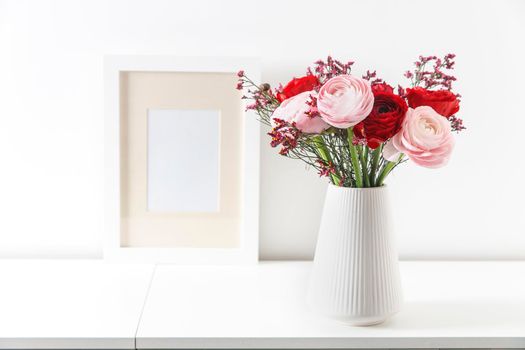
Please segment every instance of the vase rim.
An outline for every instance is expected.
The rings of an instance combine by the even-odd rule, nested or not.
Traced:
[[[331,183],[329,183],[329,187],[334,187],[332,188],[350,191],[374,191],[383,190],[387,188],[387,185],[378,186],[374,187],[358,187],[360,188],[354,187],[349,187],[337,186]]]

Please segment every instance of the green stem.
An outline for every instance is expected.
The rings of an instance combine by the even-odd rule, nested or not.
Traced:
[[[354,170],[355,175],[356,187],[363,187],[362,178],[356,148],[352,141],[353,141],[353,132],[352,128],[347,129],[347,131],[348,135],[347,136],[348,143],[351,159],[352,166]]]
[[[400,154],[400,155],[397,161],[393,162],[389,161],[383,168],[378,177],[376,184],[379,187],[383,185],[383,181],[392,170],[403,158],[404,154]]]
[[[377,186],[377,183],[374,181],[377,179],[375,179],[377,167],[378,166],[381,154],[382,146],[378,146],[372,153],[372,161],[370,174],[370,178],[371,186]]]
[[[322,137],[322,136],[318,135],[313,138],[313,139],[316,146],[318,152],[321,158],[327,165],[332,164],[333,166],[333,163],[329,152],[326,146]],[[333,184],[337,186],[339,185],[340,181],[340,177],[336,174],[331,173],[330,176]]]
[[[370,187],[370,185],[367,168],[367,161],[366,161],[363,149],[363,146],[357,146],[357,148],[359,156],[361,162],[361,166],[363,179],[364,187]]]

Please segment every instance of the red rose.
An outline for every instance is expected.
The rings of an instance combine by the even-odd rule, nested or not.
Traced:
[[[317,77],[312,75],[308,75],[300,78],[294,78],[284,87],[282,91],[277,94],[277,99],[281,102],[289,98],[297,95],[303,92],[312,90],[320,84]]]
[[[374,103],[372,111],[368,117],[354,127],[354,134],[357,138],[366,139],[367,144],[370,148],[375,149],[382,143],[386,141],[397,133],[400,129],[406,113],[408,109],[408,107],[404,99],[393,93],[393,88],[386,84],[376,84],[372,86],[372,91],[374,95]]]
[[[408,88],[406,92],[406,97],[411,108],[415,108],[421,106],[429,106],[435,110],[439,114],[448,118],[459,111],[459,101],[455,94],[447,90],[442,90],[432,91],[419,87],[414,88]]]

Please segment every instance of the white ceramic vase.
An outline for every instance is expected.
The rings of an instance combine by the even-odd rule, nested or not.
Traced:
[[[402,295],[397,255],[390,220],[390,212],[386,187],[366,188],[346,188],[329,185],[326,195],[308,294],[308,303],[314,311],[356,326],[363,326],[381,323],[399,310],[402,302]]]

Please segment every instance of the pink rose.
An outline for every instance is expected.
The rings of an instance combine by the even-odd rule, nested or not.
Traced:
[[[395,161],[400,153],[404,153],[415,163],[421,166],[431,168],[438,168],[446,165],[454,146],[454,140],[449,121],[429,106],[421,106],[414,109],[409,108],[406,115],[400,131],[387,142],[383,151],[383,156],[390,161]]]
[[[275,124],[273,119],[280,119],[290,123],[295,122],[297,129],[305,133],[319,133],[331,127],[316,113],[316,108],[311,106],[307,103],[313,99],[311,97],[315,98],[318,94],[314,91],[306,91],[284,100],[278,108],[273,112],[272,119],[272,124]]]
[[[320,89],[317,104],[319,112],[325,121],[332,126],[340,128],[348,128],[354,126],[363,120],[369,115],[373,108],[374,98],[369,81],[349,75],[339,75],[328,80]]]

